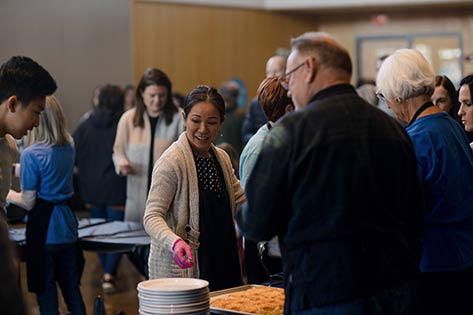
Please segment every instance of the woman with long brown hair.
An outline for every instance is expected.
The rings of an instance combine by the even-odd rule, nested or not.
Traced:
[[[119,122],[113,150],[113,158],[117,174],[127,177],[127,196],[125,208],[125,221],[131,221],[142,222],[144,213],[147,196],[150,186],[152,169],[155,162],[161,155],[178,137],[184,129],[183,121],[172,101],[172,85],[170,80],[164,72],[155,68],[148,68],[144,73],[137,87],[136,94],[136,106],[123,114]]]

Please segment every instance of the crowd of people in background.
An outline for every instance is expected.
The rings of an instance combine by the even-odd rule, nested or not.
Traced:
[[[461,314],[473,311],[469,296],[473,275],[473,74],[461,79],[458,89],[446,75],[436,75],[429,61],[416,49],[402,49],[381,57],[375,78],[352,87],[352,63],[348,50],[329,34],[310,32],[291,39],[291,54],[270,56],[266,64],[266,76],[244,114],[238,106],[241,87],[234,79],[222,82],[218,88],[198,84],[186,95],[174,93],[171,79],[162,69],[146,68],[136,86],[101,83],[92,91],[91,108],[83,115],[71,136],[67,130],[61,102],[54,96],[57,84],[46,70],[28,57],[12,57],[0,66],[0,209],[12,203],[28,211],[26,226],[26,264],[29,291],[36,293],[40,314],[58,314],[57,284],[71,314],[86,314],[79,284],[85,260],[78,244],[78,223],[70,202],[74,193],[73,176],[77,176],[82,205],[90,217],[142,223],[152,242],[144,249],[142,265],[138,267],[144,278],[191,277],[208,280],[211,290],[226,289],[248,283],[267,283],[275,273],[282,273],[286,295],[285,314]],[[0,298],[6,314],[25,314],[15,265],[19,263],[8,239],[7,216],[0,223]],[[113,294],[121,254],[99,254],[102,270],[103,292]],[[262,259],[261,244],[277,245],[282,257]],[[10,189],[14,174],[19,175],[21,191]],[[24,149],[19,156],[15,139],[24,140]]]

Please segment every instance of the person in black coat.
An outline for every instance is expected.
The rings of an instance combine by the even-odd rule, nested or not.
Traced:
[[[254,241],[268,240],[278,235],[282,255],[286,301],[284,315],[329,314],[417,314],[416,291],[422,230],[423,198],[417,171],[417,163],[412,144],[406,132],[395,120],[362,99],[350,83],[352,64],[347,50],[326,33],[306,33],[292,40],[292,51],[287,62],[287,73],[280,78],[280,84],[287,88],[297,110],[278,121],[264,139],[263,147],[245,188],[248,204],[235,215],[241,234]]]
[[[126,177],[118,176],[115,172],[112,156],[113,148],[118,122],[123,111],[124,101],[124,92],[118,85],[108,84],[101,88],[98,106],[89,117],[80,123],[73,135],[76,148],[76,165],[78,170],[79,190],[86,207],[93,218],[104,218],[108,220],[123,220],[126,195]],[[102,287],[106,293],[112,293],[114,289],[114,281],[121,254],[99,254],[103,269]]]

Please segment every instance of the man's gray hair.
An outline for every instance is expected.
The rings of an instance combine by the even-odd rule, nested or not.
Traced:
[[[397,101],[404,100],[421,95],[426,95],[431,96],[435,88],[435,73],[432,66],[418,50],[412,49],[400,49],[395,52],[384,61],[379,71],[376,82],[379,92],[383,94],[385,98],[391,101]]]
[[[334,37],[327,33],[323,32],[307,32],[297,37],[291,39],[291,46],[293,51],[297,51],[303,55],[315,57],[317,62],[323,67],[342,70],[351,76],[352,72],[352,63],[348,52]]]

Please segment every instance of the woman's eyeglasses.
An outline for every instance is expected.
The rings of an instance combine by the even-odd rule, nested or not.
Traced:
[[[299,69],[305,64],[305,61],[304,61],[293,69],[289,71],[283,75],[278,78],[278,80],[282,87],[287,90],[289,89],[289,78],[291,74],[292,74]]]

